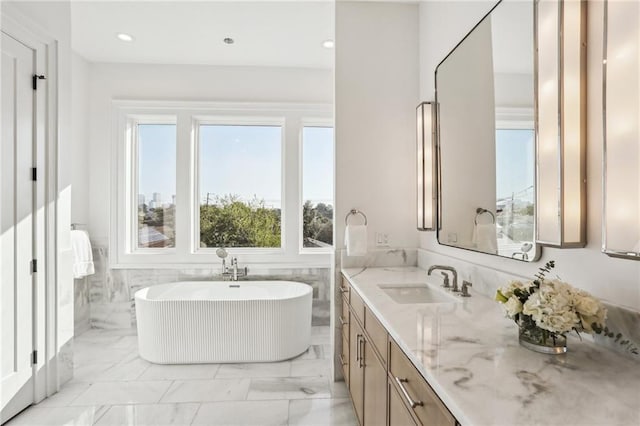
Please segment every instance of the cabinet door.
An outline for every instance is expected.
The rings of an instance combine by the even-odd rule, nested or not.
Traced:
[[[364,372],[362,355],[364,343],[364,335],[362,329],[356,321],[351,321],[350,328],[349,372],[349,389],[354,407],[359,423],[363,425],[363,407],[364,385]]]
[[[371,342],[366,341],[364,347],[364,412],[364,426],[382,426],[386,425],[387,415],[387,374],[386,369],[374,352]]]
[[[349,324],[350,314],[346,300],[343,297],[343,306],[341,314],[338,319],[341,325],[340,329],[341,331],[341,337],[342,347],[339,356],[339,361],[342,367],[345,382],[348,387],[349,385],[349,363],[350,365],[349,354],[350,339],[349,332],[350,334]]]
[[[349,381],[350,374],[349,345],[349,340],[343,335],[342,344],[342,350],[340,356],[340,362],[342,366],[345,384],[349,387],[350,382]]]
[[[389,424],[392,426],[417,426],[410,412],[403,403],[400,395],[393,385],[390,382],[388,386],[389,402]]]

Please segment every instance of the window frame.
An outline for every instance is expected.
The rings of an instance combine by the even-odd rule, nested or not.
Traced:
[[[301,254],[328,253],[332,253],[335,249],[335,245],[328,247],[304,247],[303,232],[304,223],[303,222],[303,214],[304,196],[303,192],[304,180],[303,181],[304,174],[303,170],[304,166],[303,161],[304,157],[304,131],[305,127],[313,127],[334,128],[332,145],[333,157],[333,165],[334,173],[332,185],[333,210],[332,227],[334,245],[336,240],[336,220],[335,197],[335,129],[332,120],[308,117],[302,119],[299,130],[299,163],[298,167],[299,173],[299,194],[298,198],[299,208],[299,230],[298,249]]]
[[[234,254],[284,254],[286,250],[285,243],[286,239],[285,214],[284,207],[286,203],[285,183],[286,179],[284,167],[285,157],[285,131],[286,121],[284,117],[230,116],[197,116],[192,119],[193,127],[193,149],[194,155],[192,169],[194,176],[194,182],[192,186],[193,212],[193,223],[192,253],[197,254],[215,253],[216,248],[200,248],[200,222],[199,218],[200,202],[200,126],[204,125],[221,126],[267,126],[280,127],[281,131],[280,146],[280,176],[281,220],[280,247],[230,247],[226,249]]]
[[[321,123],[325,126],[332,126],[333,107],[329,104],[211,102],[113,100],[112,105],[112,124],[110,218],[109,244],[111,268],[205,268],[217,270],[221,265],[214,248],[199,248],[199,178],[198,174],[199,160],[197,156],[199,141],[198,124],[271,125],[282,122],[281,163],[281,189],[282,193],[281,220],[281,248],[228,248],[229,255],[238,258],[239,263],[254,270],[263,270],[293,267],[325,267],[332,262],[333,249],[323,252],[301,251],[301,181],[300,156],[302,128],[310,123]],[[145,248],[133,250],[131,230],[134,206],[137,220],[137,186],[132,190],[131,179],[134,172],[131,168],[131,118],[147,120],[153,117],[175,117],[176,131],[176,198],[175,225],[176,239],[174,248]]]
[[[175,251],[176,246],[172,247],[152,248],[139,247],[138,211],[139,171],[139,139],[138,126],[143,125],[173,125],[176,127],[176,155],[178,143],[177,130],[177,117],[174,115],[132,115],[127,117],[127,126],[132,135],[127,142],[129,145],[127,149],[128,160],[127,167],[129,194],[127,206],[127,219],[126,232],[127,250],[133,254],[170,254]],[[177,154],[176,156],[176,187],[177,185]],[[174,228],[177,226],[174,222]]]

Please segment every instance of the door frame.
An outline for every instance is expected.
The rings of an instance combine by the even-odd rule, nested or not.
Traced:
[[[35,51],[36,73],[47,76],[45,82],[34,97],[34,133],[35,137],[34,150],[34,165],[38,171],[38,177],[35,186],[34,220],[37,224],[35,239],[37,242],[35,255],[38,260],[38,269],[34,277],[34,290],[33,305],[34,319],[33,326],[34,350],[38,351],[37,364],[33,364],[34,404],[59,390],[57,324],[57,208],[58,182],[57,175],[59,134],[58,101],[58,41],[52,37],[41,27],[12,6],[5,3],[2,7],[0,26],[1,31]]]

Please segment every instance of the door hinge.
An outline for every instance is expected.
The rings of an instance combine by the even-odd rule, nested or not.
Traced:
[[[37,271],[37,259],[33,259],[31,262],[31,271],[32,273],[36,273]]]
[[[37,181],[37,168],[33,167],[35,168],[32,168],[32,181]]]
[[[32,77],[32,86],[33,90],[37,90],[37,86],[38,80],[43,80],[47,78],[43,75],[38,75],[34,74]]]
[[[37,350],[34,350],[31,355],[31,359],[32,365],[37,365],[38,361],[37,356]]]

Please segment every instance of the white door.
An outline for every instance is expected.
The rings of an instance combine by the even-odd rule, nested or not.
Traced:
[[[34,385],[32,361],[33,342],[33,295],[34,279],[31,262],[34,257],[34,223],[33,219],[34,185],[32,178],[32,169],[34,162],[34,92],[32,86],[32,79],[34,72],[34,51],[2,32],[1,47],[1,75],[0,204],[0,381],[0,423],[4,422],[27,406],[34,402]]]

